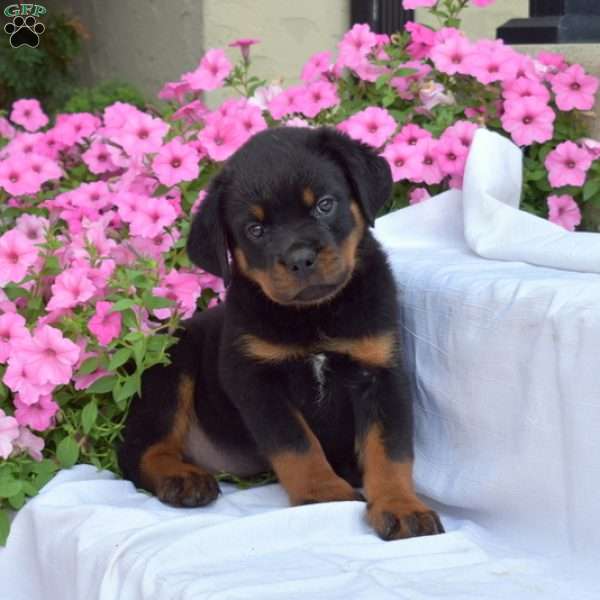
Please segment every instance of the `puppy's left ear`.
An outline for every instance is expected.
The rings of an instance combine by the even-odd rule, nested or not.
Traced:
[[[353,139],[346,135],[332,128],[324,127],[316,130],[316,150],[325,154],[336,162],[342,169],[362,210],[364,216],[369,225],[373,227],[375,218],[390,196],[392,189],[393,182],[390,168],[386,160],[375,153],[371,147]]]
[[[207,194],[193,220],[186,246],[188,256],[192,262],[206,271],[223,279],[226,286],[230,283],[231,273],[227,255],[228,250],[227,233],[225,228],[223,199],[225,195],[226,181],[226,172],[222,172],[214,178],[209,186]]]

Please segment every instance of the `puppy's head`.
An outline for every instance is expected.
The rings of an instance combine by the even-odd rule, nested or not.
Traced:
[[[265,131],[254,136],[230,158],[219,175],[211,182],[208,193],[193,222],[187,246],[190,259],[205,270],[229,281],[231,270],[226,256],[229,251],[235,264],[235,272],[254,281],[271,300],[280,304],[298,306],[316,304],[333,298],[350,279],[356,264],[356,250],[367,226],[372,224],[377,213],[390,195],[392,182],[388,164],[368,147],[332,129],[279,128]]]

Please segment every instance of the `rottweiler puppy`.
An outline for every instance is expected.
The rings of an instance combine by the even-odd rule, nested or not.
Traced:
[[[293,504],[363,499],[353,486],[362,486],[367,502],[367,520],[385,540],[444,532],[439,517],[416,496],[413,485],[413,418],[407,376],[403,366],[395,283],[384,253],[368,228],[391,193],[392,181],[388,164],[366,146],[330,128],[278,128],[258,133],[236,152],[210,184],[207,195],[192,224],[187,246],[190,259],[208,272],[223,277],[228,286],[225,303],[190,318],[170,354],[171,365],[154,367],[143,375],[142,395],[133,400],[119,454],[124,475],[170,505],[191,507],[205,505],[215,500],[220,492],[214,474],[223,471],[245,478],[272,468]]]

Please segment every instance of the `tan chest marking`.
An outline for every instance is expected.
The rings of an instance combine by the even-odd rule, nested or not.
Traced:
[[[364,365],[376,367],[389,367],[393,363],[395,350],[395,337],[392,331],[381,334],[356,338],[329,338],[308,346],[281,344],[265,340],[250,334],[241,336],[239,341],[244,354],[252,359],[264,362],[276,363],[304,358],[325,352],[333,352],[349,356],[354,360]]]

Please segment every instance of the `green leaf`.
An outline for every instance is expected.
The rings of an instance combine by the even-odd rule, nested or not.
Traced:
[[[76,463],[79,456],[79,446],[73,438],[69,437],[65,437],[58,445],[57,450],[57,457],[62,468],[70,468]]]
[[[171,188],[171,187],[161,184],[155,189],[155,190],[152,195],[154,197],[158,197],[166,194]]]
[[[107,370],[114,371],[119,367],[126,363],[130,358],[132,354],[132,350],[129,348],[121,348],[111,356]]]
[[[94,356],[85,360],[82,364],[78,371],[78,375],[85,375],[90,374],[97,370],[99,361],[98,357]]]
[[[8,284],[2,288],[3,290],[9,299],[9,300],[13,301],[21,297],[28,297],[29,295],[26,289],[20,287],[14,284]]]
[[[588,201],[594,197],[600,190],[600,179],[589,179],[585,184],[583,190],[583,200]]]
[[[117,375],[109,375],[101,378],[94,382],[86,391],[88,393],[106,393],[111,391],[114,387],[116,383],[117,379]]]
[[[4,476],[0,481],[0,498],[10,498],[15,495],[19,493],[22,489],[22,482],[16,479],[11,476]]]
[[[144,306],[149,309],[155,309],[168,308],[173,306],[173,301],[167,298],[155,296],[148,295],[144,297]]]
[[[0,546],[4,546],[6,542],[10,529],[10,522],[9,517],[7,511],[0,509]]]
[[[98,409],[96,400],[92,399],[83,409],[81,415],[81,420],[83,432],[87,435],[90,432],[96,421],[98,413]]]
[[[119,404],[123,402],[135,394],[138,390],[138,386],[139,376],[133,375],[126,379],[122,385],[113,392],[113,397],[115,401]]]
[[[132,307],[136,306],[136,302],[130,299],[126,298],[122,298],[113,304],[111,311],[114,312],[120,312]]]
[[[18,510],[24,505],[25,501],[25,493],[21,490],[16,494],[8,498],[8,502],[14,510]]]

